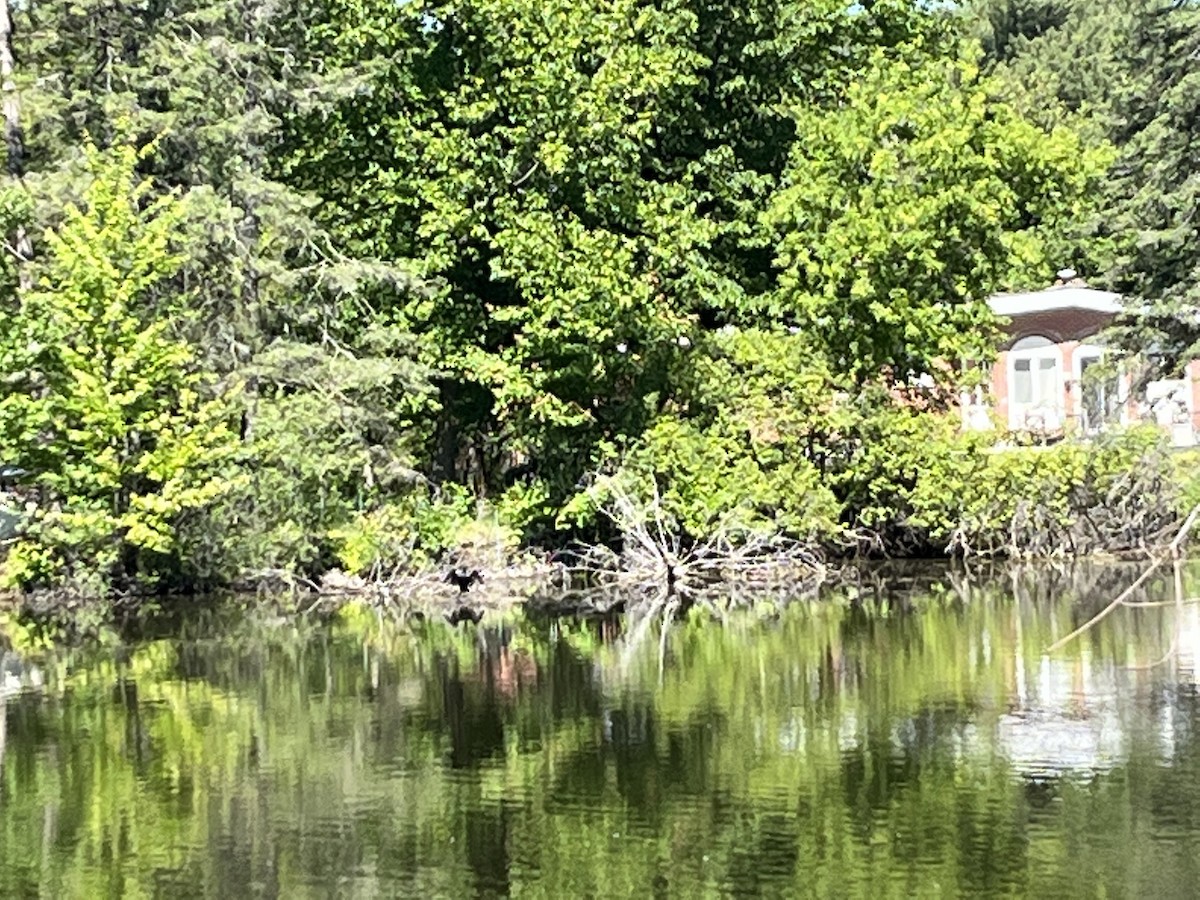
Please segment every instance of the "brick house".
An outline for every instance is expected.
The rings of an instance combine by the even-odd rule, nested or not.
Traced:
[[[1127,372],[1097,369],[1087,376],[1089,368],[1100,363],[1106,351],[1093,339],[1123,310],[1118,294],[1090,288],[1066,269],[1053,287],[1035,292],[994,295],[988,303],[1001,320],[1004,338],[985,384],[962,396],[963,426],[970,429],[996,428],[1006,432],[1028,432],[1045,437],[1096,433],[1107,425],[1154,421],[1171,431],[1174,444],[1191,446],[1200,427],[1200,360],[1189,363],[1182,378],[1152,382],[1135,394]]]

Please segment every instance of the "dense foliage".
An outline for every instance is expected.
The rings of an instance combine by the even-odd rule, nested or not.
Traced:
[[[929,549],[937,530],[917,523],[911,500],[931,446],[956,446],[952,421],[940,414],[965,358],[985,358],[995,336],[984,298],[995,289],[1044,282],[1071,250],[1111,263],[1110,277],[1158,304],[1186,301],[1189,275],[1177,266],[1167,285],[1159,260],[1192,258],[1184,208],[1153,225],[1134,163],[1172,177],[1192,77],[1138,32],[1145,59],[1113,50],[1121,65],[1169,86],[1127,116],[1124,104],[1151,93],[1114,82],[1084,103],[1013,69],[1083,5],[1030,30],[1015,19],[906,0],[737,3],[501,0],[403,5],[386,0],[177,0],[141,7],[82,0],[67,6],[4,4],[16,26],[5,48],[17,62],[7,107],[9,179],[0,191],[0,225],[8,235],[0,345],[0,460],[30,471],[20,496],[33,510],[2,574],[23,587],[88,576],[91,586],[219,584],[274,574],[415,569],[465,541],[546,546],[604,533],[589,475],[616,470],[671,505],[678,528],[694,536],[729,518],[842,548]],[[1124,218],[1088,233],[1114,152],[1127,196],[1123,214],[1164,239],[1130,243]],[[1015,85],[1062,93],[1063,116],[1044,115]],[[1153,19],[1184,44],[1192,8]],[[933,372],[937,390],[913,387]]]
[[[135,153],[122,147],[103,157],[89,146],[85,150],[87,182],[80,206],[69,206],[57,226],[47,231],[31,289],[20,294],[21,307],[10,333],[11,390],[0,401],[0,433],[5,444],[23,448],[22,461],[49,502],[38,507],[8,564],[9,577],[25,582],[48,580],[59,574],[123,584],[140,570],[142,552],[165,555],[173,550],[176,519],[209,504],[229,486],[213,470],[235,447],[224,402],[231,389],[219,387],[197,364],[192,347],[171,334],[177,316],[187,316],[186,295],[158,290],[182,263],[172,245],[187,208],[172,192],[151,199],[148,182],[134,179]]]
[[[1200,136],[1200,6],[1192,0],[976,0],[966,5],[966,19],[982,39],[1006,99],[1044,127],[1067,125],[1095,146],[1110,142],[1117,154],[1101,187],[1095,217],[1080,220],[1074,247],[1076,268],[1126,295],[1132,312],[1122,335],[1129,349],[1154,348],[1154,371],[1172,371],[1200,350],[1200,215],[1200,185],[1195,157]]]

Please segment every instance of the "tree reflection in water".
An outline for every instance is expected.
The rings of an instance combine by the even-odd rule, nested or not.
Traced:
[[[83,896],[701,896],[725,893],[869,897],[981,894],[1185,896],[1200,874],[1200,749],[1195,606],[1124,609],[1052,658],[1043,649],[1083,621],[1136,574],[1124,569],[1041,569],[966,574],[940,569],[882,577],[820,604],[790,609],[774,620],[680,625],[669,635],[667,671],[659,682],[656,640],[622,666],[621,631],[612,624],[514,620],[487,628],[393,633],[345,622],[328,627],[266,628],[251,622],[190,625],[133,646],[121,657],[99,652],[49,657],[1,696],[0,895]],[[1170,574],[1145,589],[1144,601],[1170,599]],[[1137,668],[1164,656],[1178,636],[1179,651],[1154,668]]]

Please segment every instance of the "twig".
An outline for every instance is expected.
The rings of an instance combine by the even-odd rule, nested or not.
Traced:
[[[1131,608],[1157,608],[1188,605],[1200,603],[1200,597],[1190,597],[1180,601],[1173,600],[1167,601],[1126,601],[1125,606]]]
[[[1172,541],[1170,545],[1170,549],[1173,556],[1178,558],[1182,544],[1195,523],[1198,516],[1200,516],[1200,503],[1191,510],[1191,511],[1176,536]]]

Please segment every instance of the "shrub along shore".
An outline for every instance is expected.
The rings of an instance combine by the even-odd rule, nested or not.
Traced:
[[[293,597],[292,609],[332,611],[347,602],[360,601],[403,618],[444,615],[452,623],[471,617],[463,613],[526,604],[558,612],[612,611],[638,608],[673,614],[701,604],[718,616],[732,608],[813,596],[843,568],[873,558],[976,557],[1025,560],[1114,554],[1126,558],[1154,557],[1175,538],[1188,511],[1200,503],[1200,451],[1171,449],[1158,428],[1146,427],[1115,432],[1085,443],[1068,441],[1049,446],[996,448],[979,435],[958,434],[945,415],[894,409],[907,428],[860,423],[860,437],[838,433],[845,469],[818,473],[796,448],[810,445],[811,434],[787,450],[779,433],[766,446],[746,446],[744,457],[726,456],[730,445],[693,435],[691,447],[678,432],[663,438],[662,455],[630,454],[608,474],[595,477],[581,491],[569,512],[603,537],[554,548],[523,543],[502,508],[462,506],[452,514],[436,503],[437,526],[388,527],[386,517],[339,531],[329,566],[305,571],[281,569],[248,573],[221,588]],[[190,585],[147,579],[120,592],[88,590],[88,582],[58,583],[9,593],[25,617],[74,630],[77,619],[100,621],[118,611],[132,611],[154,594],[190,595]],[[850,439],[860,443],[855,453],[843,453]]]

